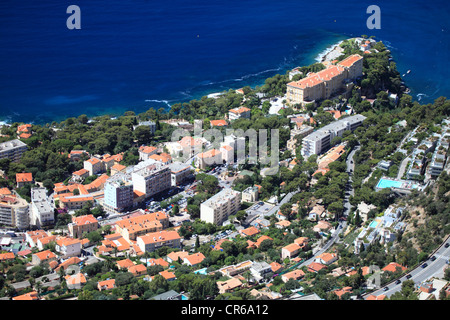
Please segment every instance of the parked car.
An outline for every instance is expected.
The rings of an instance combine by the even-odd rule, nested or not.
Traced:
[[[433,255],[430,260],[433,261],[437,260],[436,259],[435,255],[434,257]]]
[[[446,248],[448,248],[450,245],[449,243],[447,243],[443,246]]]
[[[425,263],[420,267],[425,268],[429,265],[426,263]]]
[[[384,291],[388,291],[389,290],[389,286],[388,288],[387,286],[383,288]]]
[[[401,283],[401,280],[399,279],[394,283],[397,285]]]
[[[409,274],[405,276],[407,277],[405,278],[409,279],[413,276],[410,274]]]

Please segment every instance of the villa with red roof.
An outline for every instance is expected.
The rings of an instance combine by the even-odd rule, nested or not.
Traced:
[[[29,183],[33,183],[33,180],[32,173],[18,173],[17,172],[16,177],[17,188],[23,187],[24,185]]]

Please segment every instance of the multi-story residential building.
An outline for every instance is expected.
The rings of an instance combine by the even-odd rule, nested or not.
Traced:
[[[142,252],[152,252],[164,246],[171,248],[181,248],[181,236],[175,231],[160,231],[158,232],[147,233],[146,235],[137,237],[136,241],[138,246]]]
[[[295,129],[291,130],[291,136],[290,140],[287,141],[287,149],[294,153],[298,142],[298,139],[300,139],[306,136],[315,130],[314,129],[314,128],[308,125],[302,125],[297,129]]]
[[[208,167],[216,165],[223,164],[222,152],[216,149],[212,149],[207,151],[200,153],[196,156],[196,166],[200,169],[204,169]]]
[[[229,145],[224,145],[220,147],[219,151],[221,152],[222,156],[222,160],[226,162],[228,164],[233,164],[234,162],[234,150],[233,146]]]
[[[206,201],[201,204],[200,209],[200,219],[206,222],[212,223],[217,225],[221,225],[225,221],[227,220],[230,215],[236,214],[240,207],[241,196],[240,192],[229,189],[224,189],[218,193],[210,198]]]
[[[120,234],[123,238],[129,242],[131,241],[135,241],[138,236],[144,235],[150,232],[157,232],[163,230],[169,226],[169,216],[165,213],[161,211],[138,216],[131,218],[122,219],[116,223],[116,232]]]
[[[110,177],[105,184],[104,189],[104,198],[103,205],[106,211],[114,211],[121,212],[125,209],[131,207],[133,204],[133,184],[131,180],[131,176],[132,175],[120,172]]]
[[[228,116],[229,114],[229,119],[230,121],[239,119],[243,118],[250,119],[251,115],[251,109],[242,106],[242,107],[231,109],[229,111]]]
[[[94,204],[94,197],[91,195],[80,194],[82,195],[60,195],[59,198],[60,207],[69,210],[77,210],[81,209],[85,205],[89,203]]]
[[[32,248],[33,248],[38,245],[38,240],[42,238],[48,237],[48,234],[43,230],[35,230],[33,231],[29,231],[25,233],[25,240],[28,245]]]
[[[72,218],[72,223],[68,224],[69,233],[72,238],[81,238],[83,234],[84,233],[88,233],[97,230],[99,225],[97,219],[91,214],[92,215],[87,215],[75,217]]]
[[[81,248],[82,248],[80,240],[66,237],[62,237],[62,238],[56,240],[56,245],[55,250],[59,253],[60,257],[64,258],[77,256],[81,254]]]
[[[187,164],[185,164],[181,162],[174,162],[169,165],[169,166],[171,173],[171,184],[172,186],[176,186],[180,184],[193,177],[193,175],[191,171],[191,166]]]
[[[46,226],[54,224],[55,220],[54,213],[54,207],[47,195],[47,188],[31,188],[31,201],[30,224],[39,228],[42,226]]]
[[[153,195],[166,190],[171,187],[171,171],[169,166],[156,161],[152,159],[137,164],[133,169],[132,176],[133,190],[143,193],[147,198]]]
[[[287,100],[290,105],[298,104],[303,105],[320,100],[327,99],[341,90],[346,89],[344,81],[346,79],[354,79],[362,75],[362,71],[363,57],[357,54],[348,57],[335,65],[331,64],[327,68],[316,73],[311,73],[306,77],[298,81],[292,81],[287,84]]]
[[[90,175],[98,174],[104,172],[104,163],[99,159],[95,157],[92,157],[91,159],[84,161],[84,169],[88,170]]]
[[[241,202],[254,202],[258,201],[259,190],[257,186],[247,187],[243,192],[242,190]]]
[[[344,118],[331,123],[325,126],[303,138],[302,143],[302,156],[307,157],[313,154],[322,154],[330,148],[330,144],[332,139],[338,136],[341,137],[346,130],[352,131],[362,124],[363,120],[367,117],[360,115],[355,115],[348,117]]]
[[[169,152],[173,157],[182,157],[187,159],[198,153],[202,151],[203,147],[207,144],[207,140],[204,138],[199,138],[188,136],[184,136],[180,141],[174,142],[169,142],[165,144],[165,146]]]
[[[23,142],[17,139],[12,140],[1,143],[0,144],[0,159],[4,159],[7,158],[14,162],[16,162],[20,160],[22,156],[23,153],[28,149],[27,145]]]
[[[0,225],[3,225],[20,229],[27,229],[29,226],[29,204],[23,199],[16,195],[11,194],[7,195],[2,194],[0,197]]]
[[[156,147],[152,146],[141,146],[139,149],[139,160],[142,161],[148,160],[150,156],[156,154],[158,150]]]

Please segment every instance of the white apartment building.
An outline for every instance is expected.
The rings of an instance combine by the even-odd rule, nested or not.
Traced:
[[[235,191],[230,188],[228,189],[224,189],[206,201],[201,204],[200,209],[200,219],[206,222],[212,223],[217,225],[221,225],[225,221],[227,220],[230,215],[236,214],[240,207],[241,198],[241,194],[239,191]]]
[[[19,229],[27,229],[29,226],[29,205],[24,199],[19,197],[15,195],[0,195],[0,225],[12,227],[16,227]]]
[[[39,228],[50,225],[54,224],[55,220],[54,213],[54,206],[47,195],[47,188],[31,188],[31,201],[30,208],[31,206],[30,219],[30,224]]]
[[[104,206],[105,210],[110,211],[116,211],[121,212],[126,208],[132,206],[133,202],[133,184],[131,180],[131,175],[125,173],[119,172],[107,179],[104,189]]]
[[[318,155],[327,151],[330,147],[330,143],[332,139],[338,136],[341,137],[346,130],[352,131],[362,124],[363,120],[367,117],[360,115],[354,115],[331,123],[325,126],[303,138],[302,143],[302,156],[307,157],[311,156],[313,153]]]
[[[28,148],[26,144],[21,141],[17,139],[13,139],[15,140],[8,141],[1,143],[0,144],[0,159],[8,158],[12,161],[16,162],[19,161],[22,155]]]
[[[171,170],[169,166],[160,162],[150,159],[138,164],[134,166],[133,171],[131,175],[132,178],[133,190],[143,193],[148,197],[168,189],[171,187]]]

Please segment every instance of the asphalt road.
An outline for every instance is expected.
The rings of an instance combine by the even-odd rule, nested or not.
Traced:
[[[428,279],[437,275],[442,272],[443,269],[447,262],[450,258],[450,245],[447,249],[443,244],[435,253],[436,260],[432,262],[429,258],[426,262],[423,262],[428,264],[428,267],[422,268],[423,263],[416,268],[408,273],[412,276],[409,280],[413,280],[415,284],[419,284]],[[390,289],[384,292],[384,287],[371,293],[369,293],[377,296],[383,294],[389,297],[396,292],[401,290],[402,283],[397,284],[397,286],[394,282],[386,286]],[[406,275],[405,275],[400,278],[401,282],[407,280]],[[448,238],[445,243],[450,243],[450,238]]]

